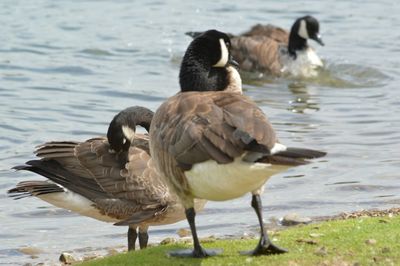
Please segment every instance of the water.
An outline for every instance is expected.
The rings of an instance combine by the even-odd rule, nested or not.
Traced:
[[[108,123],[117,111],[132,105],[143,105],[155,110],[160,103],[178,90],[177,78],[180,60],[190,40],[183,32],[213,28],[240,34],[255,23],[270,22],[289,29],[296,17],[309,13],[320,19],[325,48],[312,43],[327,65],[318,79],[302,80],[251,76],[243,76],[249,84],[245,85],[245,93],[254,99],[269,116],[282,142],[289,145],[311,147],[328,151],[328,156],[317,162],[274,176],[267,184],[263,199],[266,219],[294,212],[311,216],[327,215],[365,208],[384,208],[400,205],[400,121],[398,114],[400,103],[399,79],[400,3],[393,1],[308,1],[299,3],[258,1],[235,3],[231,1],[204,1],[196,3],[178,1],[141,3],[129,1],[13,1],[9,0],[0,2],[0,79],[0,264],[16,264],[44,262],[48,264],[56,263],[60,252],[70,250],[79,255],[103,252],[105,247],[119,247],[126,245],[125,228],[116,227],[58,209],[34,198],[14,201],[6,196],[6,191],[20,181],[41,178],[29,173],[15,173],[9,168],[33,158],[34,146],[49,140],[82,140],[105,133]],[[201,235],[221,235],[248,231],[250,226],[256,225],[256,218],[250,206],[250,196],[246,196],[235,201],[208,204],[204,213],[197,218]],[[174,225],[152,228],[150,239],[155,242],[166,236],[175,236],[176,229],[188,226],[185,221]],[[25,246],[41,249],[37,257],[23,254],[18,249]]]

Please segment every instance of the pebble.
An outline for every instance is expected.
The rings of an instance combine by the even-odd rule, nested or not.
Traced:
[[[324,247],[320,247],[315,250],[314,254],[318,255],[319,256],[326,256],[328,254],[327,249],[323,246]]]
[[[310,233],[309,236],[315,238],[317,238],[323,236],[323,234],[315,233]]]
[[[37,255],[42,253],[44,252],[40,249],[35,247],[22,247],[18,249],[18,251],[24,254],[29,255]]]
[[[296,213],[292,213],[284,216],[281,222],[283,226],[291,226],[301,224],[308,224],[312,222],[312,219],[308,217],[302,217],[300,216]]]
[[[119,254],[118,250],[114,248],[109,248],[107,251],[107,255],[110,256],[111,256]]]
[[[177,242],[175,238],[169,237],[168,237],[164,239],[160,242],[160,246],[161,245],[173,244]]]
[[[183,228],[179,229],[177,232],[178,236],[182,238],[182,237],[186,237],[191,235],[191,231],[187,229]]]
[[[378,242],[374,239],[368,239],[364,242],[367,244],[370,245],[374,245]]]
[[[216,240],[215,236],[211,235],[212,236],[201,238],[200,241],[202,243],[212,243],[216,241]]]
[[[64,252],[60,255],[59,260],[61,262],[67,264],[71,264],[78,261],[76,258],[74,258],[72,254],[65,252]]]
[[[388,247],[384,247],[383,249],[382,247],[382,253],[388,253],[392,250]]]

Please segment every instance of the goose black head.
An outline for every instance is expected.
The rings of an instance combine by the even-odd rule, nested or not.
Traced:
[[[229,81],[227,67],[232,66],[238,66],[237,62],[234,61],[231,54],[231,41],[227,34],[216,30],[208,30],[198,36],[192,41],[187,49],[182,61],[179,78],[182,93],[183,91],[213,91],[224,90],[227,86]]]
[[[122,151],[127,151],[129,148],[133,139],[135,136],[136,126],[139,125],[145,128],[149,132],[151,121],[154,114],[152,111],[144,107],[136,106],[124,109],[120,112],[114,117],[109,126],[107,134],[107,138],[110,145],[110,149],[118,153]]]
[[[307,48],[307,39],[311,39],[323,46],[324,44],[322,40],[321,36],[319,32],[319,23],[317,19],[311,16],[303,16],[305,17],[298,18],[293,25],[290,32],[288,49],[290,54],[291,55],[296,58],[296,50],[302,50]]]

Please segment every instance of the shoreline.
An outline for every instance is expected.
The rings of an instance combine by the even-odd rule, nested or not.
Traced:
[[[351,212],[344,212],[330,216],[317,216],[309,218],[311,222],[305,223],[301,223],[290,225],[282,225],[280,221],[275,221],[266,224],[268,231],[271,235],[273,237],[283,231],[308,224],[309,225],[318,224],[326,222],[347,220],[352,219],[358,219],[372,217],[391,217],[400,215],[400,208],[394,207],[393,208],[380,210],[376,208]],[[84,250],[86,248],[78,248],[74,250],[65,252],[61,252],[60,259],[63,255],[68,259],[59,262],[66,264],[77,264],[101,259],[116,255],[128,254],[126,248],[122,245],[114,247],[105,247],[104,250],[108,254],[102,255],[97,253],[95,249],[84,254],[74,254],[74,251]],[[187,245],[192,243],[190,232],[187,228],[182,228],[177,231],[176,235],[165,238],[157,243],[150,243],[149,248],[171,245]],[[254,240],[258,238],[258,226],[254,226],[254,228],[250,228],[250,233],[238,233],[216,237],[212,235],[200,238],[202,243],[212,243],[217,241],[232,240]],[[40,257],[40,253],[36,256]],[[139,252],[137,251],[131,253]]]

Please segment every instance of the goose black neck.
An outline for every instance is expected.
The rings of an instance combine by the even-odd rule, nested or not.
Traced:
[[[129,107],[122,111],[123,112],[124,112],[122,119],[123,121],[120,122],[124,123],[125,121],[125,124],[133,128],[134,128],[138,125],[144,127],[148,133],[149,131],[154,112],[150,110],[147,108],[139,106],[135,106],[133,107]]]
[[[296,58],[297,54],[295,53],[298,51],[304,50],[308,47],[307,40],[303,38],[298,35],[298,27],[295,27],[295,24],[292,28],[289,36],[288,49],[289,54],[295,58]]]
[[[134,131],[136,131],[136,125],[139,125],[143,127],[149,132],[151,121],[153,117],[154,113],[150,110],[144,107],[134,106],[125,109],[116,115],[111,122],[108,129],[107,134],[107,138],[110,145],[110,148],[117,152],[123,151],[127,151],[131,145],[130,140],[125,138],[123,131],[123,127],[127,126]]]
[[[203,65],[197,64],[189,64],[183,63],[181,69],[179,77],[181,92],[196,91],[221,91],[225,89],[228,85],[228,73],[225,68],[207,67]]]

